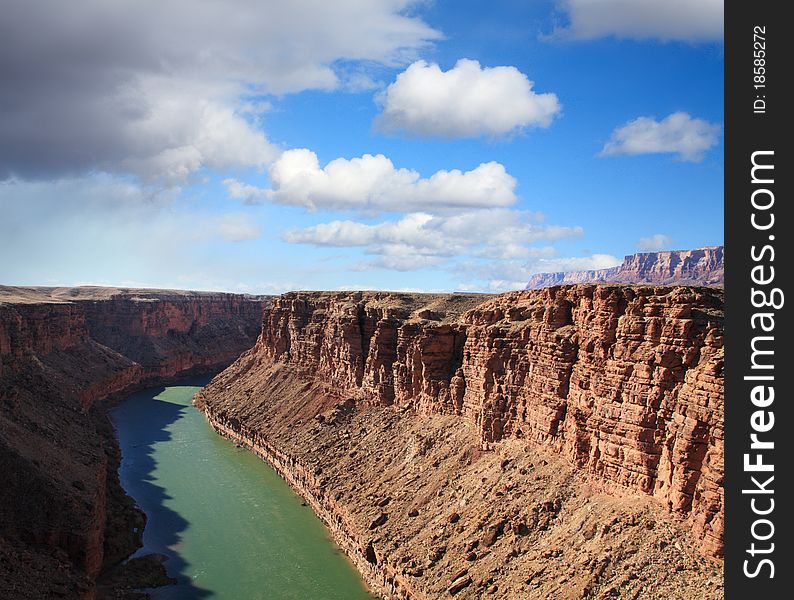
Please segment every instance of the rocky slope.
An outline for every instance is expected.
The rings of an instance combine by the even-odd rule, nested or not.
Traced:
[[[0,288],[0,472],[4,475],[0,493],[0,598],[96,598],[96,579],[138,547],[144,519],[118,484],[119,453],[115,437],[100,401],[188,373],[219,371],[253,343],[261,326],[263,299],[227,294],[96,288]]]
[[[607,269],[537,274],[532,277],[526,286],[527,290],[539,289],[552,286],[570,284],[603,283],[666,285],[695,285],[712,286],[724,284],[724,246],[698,248],[694,250],[638,253],[625,257],[621,265]]]
[[[270,463],[308,500],[376,592],[386,598],[482,597],[507,598],[721,598],[721,560],[723,537],[723,359],[722,292],[716,288],[589,286],[556,287],[490,297],[360,293],[293,293],[277,298],[266,312],[259,341],[195,398],[217,431],[252,449]]]

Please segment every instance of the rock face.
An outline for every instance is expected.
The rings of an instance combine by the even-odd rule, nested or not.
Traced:
[[[721,289],[687,287],[637,287],[584,285],[505,294],[496,297],[355,293],[291,293],[277,298],[265,313],[258,343],[204,389],[195,400],[219,432],[247,446],[271,463],[312,505],[376,591],[384,597],[424,598],[453,593],[460,597],[584,597],[583,590],[640,594],[644,597],[702,597],[715,573],[692,556],[720,557],[723,549],[723,302]],[[570,546],[572,522],[589,532],[584,539],[608,549],[610,571],[570,548],[553,555],[563,564],[587,563],[577,596],[547,571],[550,557],[539,555],[553,543]],[[696,549],[682,569],[689,583],[675,582],[662,572],[652,582],[655,596],[638,584],[650,575],[658,557],[672,539]],[[592,511],[636,524],[652,513],[671,530],[637,534],[592,520]],[[609,493],[589,508],[581,504],[595,490]],[[632,582],[618,582],[621,569],[636,570]],[[613,549],[627,544],[637,549],[618,559]],[[406,548],[426,548],[429,559],[413,556]],[[625,514],[625,502],[640,503]]]
[[[570,284],[603,283],[666,285],[691,285],[714,286],[724,284],[724,246],[698,248],[694,250],[638,253],[625,257],[621,265],[607,269],[537,274],[532,277],[526,286],[527,290],[539,289],[552,286]]]
[[[95,288],[0,288],[0,471],[4,475],[0,493],[0,598],[95,598],[97,577],[139,547],[144,518],[119,486],[117,472],[119,457],[116,439],[99,401],[187,373],[212,372],[223,368],[253,343],[260,328],[264,299],[237,295]]]

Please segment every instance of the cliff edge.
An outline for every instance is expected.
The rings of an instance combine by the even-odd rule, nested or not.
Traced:
[[[311,505],[378,595],[385,598],[428,598],[451,594],[463,598],[581,598],[585,597],[722,598],[720,557],[723,550],[723,297],[720,289],[689,287],[643,287],[579,285],[487,296],[368,293],[289,293],[275,299],[264,315],[262,332],[255,346],[209,384],[194,400],[217,430],[267,460]]]
[[[530,290],[559,285],[597,283],[660,285],[686,285],[719,286],[724,284],[724,246],[715,246],[689,250],[636,253],[625,257],[621,265],[607,269],[550,273],[542,273],[532,276],[525,289]]]
[[[119,485],[117,470],[120,458],[117,442],[101,401],[145,386],[154,385],[189,373],[216,372],[233,361],[241,352],[252,346],[260,329],[264,299],[230,294],[103,288],[25,288],[0,286],[0,472],[4,478],[0,487],[0,597],[19,599],[62,598],[98,598],[97,579],[139,547],[145,519]]]

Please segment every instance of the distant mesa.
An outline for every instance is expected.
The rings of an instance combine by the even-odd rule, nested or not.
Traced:
[[[719,286],[724,285],[724,246],[712,246],[688,250],[638,253],[626,256],[621,265],[606,269],[535,274],[530,280],[525,289],[530,290],[566,284],[605,283],[665,285],[688,285]]]

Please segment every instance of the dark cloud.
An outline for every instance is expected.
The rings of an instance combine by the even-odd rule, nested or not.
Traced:
[[[45,178],[95,171],[130,172],[152,180],[178,181],[199,168],[265,164],[275,156],[275,150],[244,112],[243,95],[280,94],[307,89],[334,89],[339,83],[331,64],[340,59],[396,64],[411,59],[414,50],[440,35],[418,20],[400,15],[411,0],[348,0],[333,2],[314,0],[201,0],[142,0],[118,2],[99,0],[13,0],[4,3],[0,27],[0,177]]]

